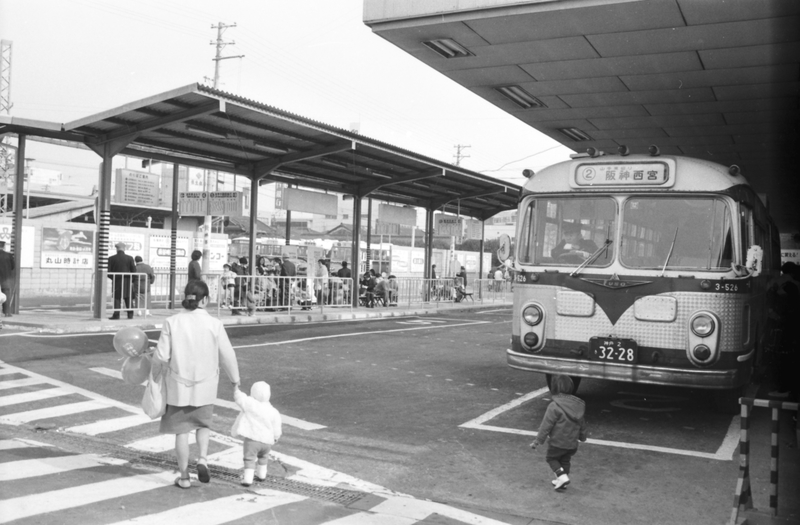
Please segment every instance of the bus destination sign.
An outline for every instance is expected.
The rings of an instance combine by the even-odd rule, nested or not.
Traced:
[[[604,187],[611,186],[618,187],[622,186],[627,187],[657,186],[658,187],[671,186],[669,164],[659,161],[657,162],[648,162],[628,163],[624,162],[612,163],[578,163],[574,169],[574,184],[578,187]]]

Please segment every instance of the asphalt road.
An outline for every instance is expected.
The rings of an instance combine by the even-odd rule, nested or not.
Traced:
[[[504,361],[510,335],[510,309],[488,308],[482,311],[421,317],[271,326],[230,326],[228,331],[237,353],[244,388],[261,379],[272,385],[273,404],[285,415],[326,427],[315,431],[285,426],[285,436],[276,450],[396,491],[462,507],[563,523],[722,523],[729,517],[738,470],[735,452],[738,426],[731,417],[715,413],[705,392],[584,380],[578,393],[587,403],[591,440],[582,446],[573,461],[572,483],[564,493],[553,492],[543,450],[531,451],[528,447],[549,400],[543,376],[510,369]],[[0,360],[134,406],[140,402],[142,389],[102,373],[120,368],[121,360],[112,347],[110,334],[95,335],[41,336],[20,335],[0,338]],[[155,436],[156,423],[118,432],[107,437],[123,441]],[[217,408],[214,430],[227,434],[236,412]],[[81,414],[53,420],[56,426],[80,424]],[[35,407],[66,402],[61,398],[35,401]],[[230,388],[222,382],[219,398],[232,399]],[[19,407],[0,407],[0,416]]]

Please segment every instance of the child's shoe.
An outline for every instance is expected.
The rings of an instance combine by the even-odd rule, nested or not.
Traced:
[[[567,474],[561,474],[553,481],[554,489],[559,490],[557,489],[565,488],[570,482],[569,478]]]
[[[251,486],[253,482],[254,476],[254,469],[244,469],[243,474],[241,481],[241,485],[246,486]]]
[[[264,482],[266,480],[267,472],[267,465],[259,465],[261,464],[257,465],[257,470],[255,474],[255,479],[260,482]]]

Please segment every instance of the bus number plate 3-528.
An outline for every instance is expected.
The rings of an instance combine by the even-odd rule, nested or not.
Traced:
[[[618,363],[631,364],[638,362],[638,345],[634,340],[630,339],[596,337],[592,337],[589,342],[589,359],[593,360]]]

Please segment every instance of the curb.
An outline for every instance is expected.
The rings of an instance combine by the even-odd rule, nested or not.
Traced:
[[[379,311],[348,310],[346,312],[274,315],[246,316],[227,316],[219,318],[225,326],[292,324],[331,321],[343,321],[429,315],[444,312],[472,311],[487,308],[511,306],[511,303],[500,302],[496,303],[452,306],[435,308],[422,308],[405,310],[399,309],[390,309]],[[126,327],[136,326],[145,331],[161,330],[165,317],[158,320],[140,319],[123,320],[111,322],[92,319],[53,323],[22,321],[6,322],[4,326],[10,329],[32,330],[37,333],[46,334],[91,333],[112,333]]]

